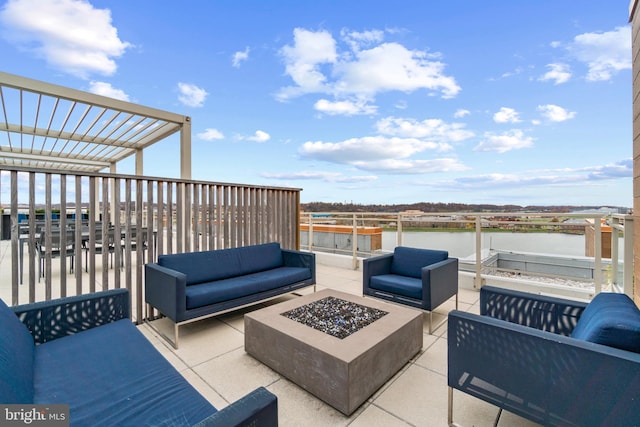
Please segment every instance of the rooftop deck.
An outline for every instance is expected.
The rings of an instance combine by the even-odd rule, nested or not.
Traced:
[[[156,347],[214,406],[221,408],[259,386],[264,386],[278,396],[280,426],[447,426],[447,350],[446,323],[432,334],[428,335],[428,322],[424,326],[424,343],[421,352],[353,414],[347,417],[248,355],[244,352],[244,314],[265,306],[261,304],[246,309],[182,326],[180,350],[175,350],[146,325],[139,327]],[[482,401],[454,391],[454,421],[463,426],[488,426],[493,424],[498,414],[498,409]],[[317,289],[331,288],[362,296],[362,272],[321,264],[317,264]],[[460,289],[459,310],[478,312],[479,292],[469,289]],[[537,425],[503,411],[498,426],[518,426]],[[453,298],[435,311],[434,322],[441,322],[455,304]],[[274,304],[297,296],[290,295],[268,302]],[[167,322],[167,334],[171,330]]]

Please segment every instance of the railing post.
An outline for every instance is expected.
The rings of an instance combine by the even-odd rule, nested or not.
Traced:
[[[481,215],[477,215],[476,218],[475,255],[476,253],[475,268],[476,266],[475,282],[474,287],[479,290],[482,286],[482,219]]]
[[[309,252],[313,252],[313,220],[312,213],[309,213],[308,218],[308,248]]]
[[[352,264],[353,270],[358,270],[358,262],[357,255],[358,243],[357,220],[355,212],[352,216],[352,223],[353,227],[352,238]]]
[[[402,246],[402,233],[403,235],[402,226],[402,214],[398,212],[397,221],[397,246]]]
[[[611,264],[610,279],[612,286],[619,287],[618,279],[619,263],[618,261],[619,257],[619,234],[621,230],[620,221],[620,217],[612,217],[611,232]]]
[[[594,261],[594,272],[593,274],[594,278],[595,294],[601,293],[602,287],[602,238],[601,217],[597,215],[594,219],[595,236],[594,253],[595,258]]]
[[[633,263],[634,257],[633,250],[634,246],[633,221],[633,216],[627,214],[624,218],[624,254],[623,263],[624,261],[623,270],[623,285],[624,293],[633,299],[634,293],[633,272],[634,268]]]

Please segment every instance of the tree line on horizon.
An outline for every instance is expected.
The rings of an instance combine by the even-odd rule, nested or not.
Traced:
[[[532,205],[528,206],[510,205],[478,204],[421,202],[407,204],[363,204],[347,203],[325,202],[311,202],[309,203],[301,203],[301,210],[307,212],[386,212],[395,213],[412,210],[418,210],[426,213],[443,212],[533,212],[566,213],[572,212],[577,210],[598,209],[602,206],[574,206],[570,205],[556,206],[538,206]]]

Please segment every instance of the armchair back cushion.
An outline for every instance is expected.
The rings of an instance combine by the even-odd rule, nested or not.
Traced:
[[[33,338],[25,325],[21,322],[13,311],[1,300],[0,301],[0,346],[0,402],[5,404],[33,402],[34,396],[34,358],[35,346]]]
[[[235,248],[159,256],[158,265],[184,273],[187,279],[187,285],[209,282],[271,269],[279,267],[283,265],[282,255],[279,243],[274,242],[259,245],[255,245],[241,248]]]
[[[571,337],[630,351],[640,353],[640,311],[632,300],[624,294],[602,292],[598,294],[587,306],[578,321]]]
[[[417,278],[421,278],[422,273],[421,271],[423,267],[443,261],[448,258],[448,252],[439,250],[424,249],[405,247],[400,246],[395,248],[393,258],[391,265],[391,273],[397,275]]]

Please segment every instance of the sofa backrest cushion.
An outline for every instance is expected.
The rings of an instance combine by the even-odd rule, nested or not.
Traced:
[[[426,266],[448,259],[448,251],[414,248],[400,246],[395,248],[391,268],[391,273],[399,275],[417,278],[421,278],[421,269]]]
[[[279,243],[275,242],[264,244],[242,247],[208,251],[165,255],[158,256],[158,265],[184,273],[186,277],[186,284],[190,285],[224,279],[279,267],[283,265],[282,255]]]
[[[571,335],[572,337],[617,348],[640,353],[640,311],[632,300],[625,294],[602,292],[597,295],[587,306],[580,317]]]
[[[0,299],[0,400],[3,404],[26,403],[33,403],[34,393],[34,350],[35,346],[33,338],[26,326],[21,322],[13,311]]]

